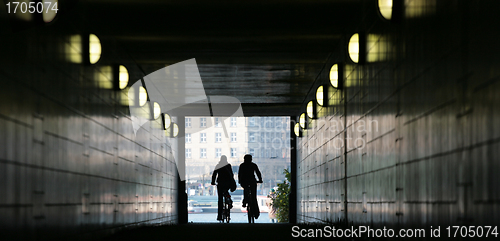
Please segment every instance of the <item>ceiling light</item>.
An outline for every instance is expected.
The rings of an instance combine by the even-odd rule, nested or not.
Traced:
[[[348,48],[349,56],[354,63],[358,63],[359,61],[360,46],[359,41],[359,35],[357,32],[356,34],[352,35],[349,41]]]
[[[300,124],[298,123],[296,123],[294,127],[294,132],[297,137],[298,137],[302,136],[300,134]]]
[[[101,44],[99,38],[94,34],[90,34],[89,37],[89,58],[90,64],[94,64],[98,62],[101,56]]]
[[[317,103],[321,106],[323,106],[324,100],[324,95],[323,86],[319,86],[317,89],[316,93],[316,97]]]
[[[139,89],[139,106],[144,106],[146,104],[147,100],[147,94],[146,89],[142,86],[140,86]]]
[[[314,118],[314,103],[313,101],[309,101],[309,103],[307,105],[306,111],[309,118],[312,118],[310,119]]]
[[[301,127],[304,129],[306,128],[306,113],[302,113],[299,118],[299,122]]]
[[[156,102],[154,102],[153,107],[153,118],[156,119],[160,117],[161,113],[161,106]]]

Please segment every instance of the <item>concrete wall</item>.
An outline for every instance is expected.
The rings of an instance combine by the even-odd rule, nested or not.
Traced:
[[[101,67],[113,64],[123,64],[130,70],[130,85],[141,77],[137,67],[124,51],[107,39],[101,39],[103,53],[98,63],[94,65],[73,64],[67,61],[65,49],[69,36],[83,31],[71,25],[54,32],[53,25],[32,27],[21,31],[11,32],[7,21],[2,21],[0,53],[0,223],[2,238],[10,237],[14,240],[33,239],[48,239],[65,237],[69,239],[90,237],[122,227],[146,224],[175,223],[177,219],[176,203],[177,171],[174,158],[176,145],[172,138],[167,140],[161,127],[161,119],[148,123],[134,136],[128,106],[120,104],[122,99],[122,91],[102,88],[96,81],[102,71]],[[110,81],[105,78],[99,81]]]
[[[499,159],[500,153],[500,100],[500,63],[496,14],[499,1],[405,1],[422,4],[406,6],[407,14],[400,22],[389,22],[378,16],[377,1],[367,1],[363,10],[365,19],[356,31],[380,35],[377,44],[383,48],[375,55],[386,60],[357,64],[352,63],[346,53],[334,54],[316,82],[316,86],[329,83],[328,74],[331,65],[337,62],[346,62],[345,69],[344,88],[337,91],[330,87],[329,107],[318,106],[318,119],[310,120],[309,127],[297,141],[298,174],[298,222],[328,222],[347,221],[356,225],[428,228],[432,225],[500,225],[500,185],[496,177],[500,171]],[[315,100],[312,91],[308,100]],[[346,36],[345,49],[350,36]]]

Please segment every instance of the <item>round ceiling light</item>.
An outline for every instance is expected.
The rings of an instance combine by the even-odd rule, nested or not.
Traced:
[[[294,132],[297,137],[301,136],[300,135],[300,124],[298,123],[296,123],[294,127]]]
[[[129,75],[128,71],[125,66],[121,65],[119,67],[119,89],[123,89],[127,87],[128,85],[129,79]]]
[[[161,106],[156,102],[154,102],[153,107],[153,115],[154,119],[156,119],[160,117],[161,113]]]
[[[306,124],[305,126],[306,122],[306,113],[302,113],[299,118],[299,122],[301,127],[304,128],[305,128]]]
[[[319,86],[316,92],[316,97],[317,103],[321,106],[323,106],[324,102],[324,97],[323,86]]]
[[[358,63],[359,61],[359,54],[360,50],[359,45],[359,34],[357,33],[353,35],[352,35],[349,41],[348,48],[349,56],[354,63]]]
[[[144,106],[146,104],[147,100],[147,94],[146,89],[142,86],[140,86],[139,89],[139,104],[140,106]]]
[[[339,77],[338,64],[334,64],[331,68],[330,73],[330,82],[333,87],[337,89],[338,89],[339,85]]]
[[[309,118],[314,118],[314,109],[313,105],[314,105],[313,101],[309,101],[309,103],[307,105],[306,111]]]
[[[90,34],[89,37],[89,58],[90,64],[94,64],[98,62],[101,56],[101,44],[99,38],[94,34]]]

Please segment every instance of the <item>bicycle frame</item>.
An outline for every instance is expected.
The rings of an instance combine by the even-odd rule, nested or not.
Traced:
[[[231,218],[230,217],[230,208],[231,210],[230,203],[231,205],[230,198],[231,198],[230,194],[226,191],[223,195],[223,203],[222,218],[221,222],[224,223],[224,222],[229,223]]]

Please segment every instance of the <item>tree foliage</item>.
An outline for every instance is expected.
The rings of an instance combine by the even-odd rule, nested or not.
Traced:
[[[272,199],[272,204],[271,204],[276,210],[276,217],[279,223],[280,222],[288,222],[289,220],[289,203],[290,187],[291,173],[287,170],[289,169],[284,169],[283,174],[285,174],[285,181],[282,183],[278,184],[278,189],[276,190],[276,194]]]

